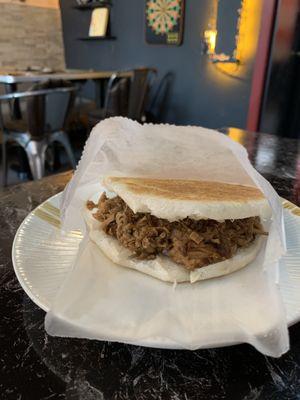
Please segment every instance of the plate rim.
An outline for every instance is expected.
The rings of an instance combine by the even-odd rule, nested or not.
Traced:
[[[50,200],[51,200],[62,195],[62,190],[60,192],[52,196],[45,200],[32,210],[26,216],[22,221],[19,226],[15,234],[12,246],[11,253],[13,268],[16,276],[20,285],[29,298],[40,308],[47,313],[50,309],[48,305],[46,305],[41,301],[39,297],[34,294],[26,284],[20,272],[16,266],[17,262],[15,257],[16,251],[15,253],[16,244],[20,232],[23,227],[28,219],[31,218],[36,210],[41,207]]]
[[[21,230],[24,226],[27,220],[33,216],[35,211],[41,207],[46,203],[56,198],[61,197],[63,191],[61,191],[51,196],[45,200],[32,210],[28,214],[22,221],[19,226],[15,234],[11,251],[12,262],[14,271],[20,285],[28,297],[40,308],[47,313],[50,309],[50,307],[42,301],[39,297],[34,294],[30,288],[26,283],[17,267],[17,262],[15,257],[16,251],[16,244]],[[298,316],[292,319],[286,321],[289,328],[300,321],[300,311]],[[160,345],[155,342],[155,344],[144,344],[144,346],[158,347]],[[286,201],[298,208],[298,206],[283,198],[281,198],[282,201]],[[291,209],[285,208],[286,211],[291,213]],[[278,283],[279,291],[281,286],[279,279]],[[284,303],[284,299],[282,299],[284,307],[288,306]],[[164,348],[176,348],[167,346],[169,347]]]

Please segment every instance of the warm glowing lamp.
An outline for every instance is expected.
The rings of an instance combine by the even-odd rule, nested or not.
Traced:
[[[211,55],[215,53],[216,39],[217,35],[217,31],[215,30],[207,30],[205,31],[204,32],[204,38],[207,48],[206,53],[207,51],[207,54]]]

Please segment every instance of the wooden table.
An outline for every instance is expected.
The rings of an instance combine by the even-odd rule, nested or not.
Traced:
[[[98,107],[102,106],[104,101],[104,88],[105,80],[109,79],[113,74],[118,73],[118,77],[126,77],[130,78],[132,75],[132,71],[116,72],[118,71],[98,71],[90,70],[68,69],[64,71],[43,72],[42,70],[35,71],[15,70],[11,68],[0,68],[0,83],[4,83],[6,93],[17,92],[17,85],[21,83],[30,83],[41,82],[49,80],[65,80],[85,83],[87,80],[91,80],[95,82],[95,100]],[[21,119],[21,114],[19,104],[16,100],[13,106],[13,115],[15,119]]]
[[[98,80],[109,79],[113,73],[117,73],[117,71],[102,71],[86,70],[68,69],[64,71],[60,71],[48,73],[44,73],[41,71],[21,71],[9,69],[0,68],[0,83],[9,84],[30,83],[49,80],[49,79],[62,80],[74,81],[89,80]],[[132,71],[118,72],[119,77],[132,77]]]

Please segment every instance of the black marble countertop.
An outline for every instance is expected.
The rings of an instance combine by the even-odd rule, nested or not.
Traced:
[[[267,358],[248,345],[240,345],[231,347],[196,351],[178,351],[153,349],[121,344],[74,339],[54,338],[47,335],[44,329],[44,312],[35,305],[22,290],[14,273],[11,260],[11,248],[14,235],[20,223],[33,208],[52,195],[62,190],[70,177],[71,173],[65,173],[38,181],[19,185],[0,191],[0,239],[1,243],[0,274],[0,399],[60,399],[108,400],[135,399],[170,399],[174,400],[241,399],[247,400],[262,399],[300,399],[300,323],[290,328],[291,350],[279,359]],[[249,133],[231,128],[228,135],[246,146],[252,163],[273,185],[281,196],[299,204],[300,170],[300,162],[299,141],[279,138],[270,135]]]

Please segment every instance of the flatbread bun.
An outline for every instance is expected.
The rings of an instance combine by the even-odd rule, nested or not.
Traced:
[[[155,179],[116,177],[106,177],[103,181],[103,185],[110,191],[115,193],[121,197],[135,213],[137,212],[150,213],[158,218],[162,218],[173,221],[189,217],[196,220],[201,219],[212,219],[220,221],[226,219],[238,219],[259,216],[263,219],[268,219],[271,215],[271,209],[267,200],[259,189],[255,187],[208,181],[182,180],[169,179],[165,180],[159,179]]]
[[[171,259],[165,256],[158,256],[153,260],[135,260],[129,250],[120,245],[116,239],[104,233],[100,227],[100,223],[92,215],[93,211],[85,210],[84,215],[86,221],[89,228],[89,235],[91,239],[111,261],[118,265],[132,269],[143,273],[163,281],[174,283],[194,282],[226,275],[243,268],[255,259],[263,243],[264,238],[258,237],[253,244],[245,249],[240,249],[233,258],[217,263],[190,271],[172,261]]]

